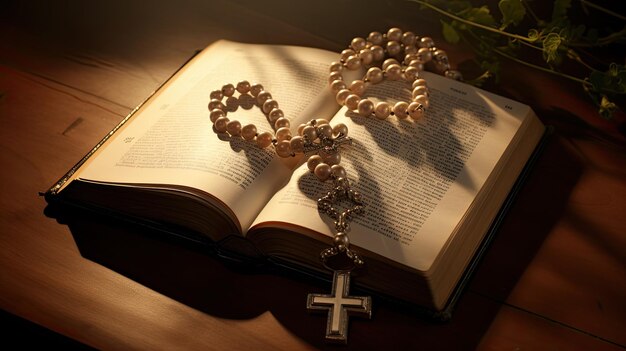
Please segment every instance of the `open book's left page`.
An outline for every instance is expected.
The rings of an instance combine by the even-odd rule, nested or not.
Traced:
[[[207,106],[210,92],[221,88],[224,84],[247,80],[253,83],[261,83],[272,95],[291,122],[292,128],[310,119],[331,116],[338,110],[326,87],[328,63],[336,58],[336,53],[310,48],[246,44],[221,41],[210,46],[198,55],[140,109],[77,173],[75,177],[87,181],[136,187],[159,188],[181,187],[196,189],[227,207],[227,211],[244,232],[274,192],[288,179],[294,163],[276,157],[273,149],[262,150],[252,143],[214,133]],[[243,125],[254,123],[260,132],[272,130],[268,120],[257,106],[241,104],[236,111],[227,113],[229,118],[239,120]]]

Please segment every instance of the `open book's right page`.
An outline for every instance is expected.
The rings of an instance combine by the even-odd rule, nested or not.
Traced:
[[[424,73],[430,89],[430,106],[422,119],[415,121],[410,118],[402,120],[392,116],[383,121],[359,116],[343,107],[332,120],[330,124],[345,123],[349,128],[349,136],[353,138],[352,145],[343,147],[341,164],[345,167],[355,189],[362,193],[367,204],[366,213],[355,217],[350,233],[351,243],[367,250],[423,272],[428,271],[451,241],[459,225],[499,162],[510,156],[510,145],[517,143],[518,132],[526,127],[525,119],[533,114],[528,106],[434,74]],[[331,187],[330,181],[321,185],[303,164],[294,173],[290,182],[277,193],[254,222],[259,223],[268,221],[295,224],[332,237],[332,224],[317,209],[316,199],[324,195]],[[368,88],[366,95],[375,100],[393,103],[412,98],[406,82],[384,82]]]

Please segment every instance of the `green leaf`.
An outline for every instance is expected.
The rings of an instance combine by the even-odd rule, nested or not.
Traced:
[[[479,8],[472,8],[467,11],[463,14],[463,17],[468,20],[476,23],[492,27],[495,27],[496,22],[492,15],[491,16],[490,11],[487,6],[483,6]]]
[[[455,28],[450,24],[442,20],[441,21],[443,27],[442,30],[444,38],[448,43],[455,44],[459,42],[460,41],[460,37]]]
[[[544,58],[547,63],[558,63],[560,58],[558,55],[558,49],[562,42],[562,39],[560,35],[556,33],[549,33],[543,40],[543,54]]]
[[[500,29],[503,30],[511,24],[518,25],[523,19],[526,13],[526,10],[521,1],[522,0],[501,0],[498,4],[498,6],[502,15],[502,23]]]

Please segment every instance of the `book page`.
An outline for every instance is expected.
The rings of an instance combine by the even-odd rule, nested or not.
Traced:
[[[143,186],[164,185],[179,185],[195,188],[215,196],[235,213],[243,232],[275,191],[282,186],[293,169],[294,160],[276,158],[273,148],[261,150],[254,143],[214,133],[209,117],[208,105],[210,92],[228,83],[235,85],[242,80],[262,84],[272,95],[291,122],[292,130],[309,119],[332,116],[338,109],[327,87],[328,65],[338,54],[317,49],[282,46],[244,44],[222,41],[210,46],[197,56],[152,98],[89,161],[77,175],[82,179],[100,182],[134,184]],[[251,123],[256,125],[259,133],[272,130],[267,119],[259,107],[247,103],[243,99],[235,112],[228,112],[227,118],[240,121],[244,125]]]
[[[346,168],[354,188],[362,193],[367,203],[366,213],[355,217],[350,234],[350,243],[421,271],[427,271],[445,247],[479,191],[517,133],[530,107],[433,74],[424,73],[431,92],[430,107],[424,117],[416,122],[411,119],[400,120],[392,116],[384,121],[361,117],[342,108],[330,123],[345,123],[349,128],[349,135],[354,139],[352,145],[343,147],[341,164]],[[285,222],[312,229],[332,237],[333,226],[326,216],[318,213],[316,199],[324,195],[330,188],[330,183],[319,183],[304,165],[295,171],[289,184],[278,193],[255,221],[255,225],[261,225],[265,222]],[[374,100],[394,101],[411,99],[408,84],[400,82],[385,82],[369,88],[366,94]]]

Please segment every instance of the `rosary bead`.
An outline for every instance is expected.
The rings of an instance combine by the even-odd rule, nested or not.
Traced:
[[[362,99],[358,104],[357,108],[359,115],[366,117],[371,115],[374,111],[374,103],[371,101],[367,99]]]
[[[346,67],[350,70],[356,70],[360,68],[361,68],[362,64],[360,57],[356,55],[351,55],[346,61]]]
[[[277,101],[270,98],[265,101],[262,106],[262,110],[265,114],[269,114],[273,109],[277,109],[278,107],[278,103]]]
[[[283,140],[278,142],[275,146],[276,153],[281,157],[288,157],[292,155],[292,149],[291,151],[290,141],[286,140]]]
[[[210,111],[210,115],[209,115],[211,122],[215,123],[216,120],[221,117],[225,117],[226,115],[224,111],[216,108]]]
[[[395,59],[393,58],[389,58],[384,61],[381,67],[382,70],[386,70],[387,67],[393,64],[398,64],[399,66],[399,62]]]
[[[391,111],[390,105],[386,102],[378,102],[375,106],[374,112],[376,117],[377,118],[383,120],[387,118],[390,115]]]
[[[411,82],[418,78],[420,70],[416,67],[412,66],[410,66],[405,69],[404,73],[407,80],[407,81]]]
[[[319,118],[315,120],[316,126],[318,126],[318,127],[325,124],[329,124],[329,121],[325,119],[321,118]]]
[[[416,54],[418,50],[419,49],[415,46],[406,46],[404,49],[404,54]]]
[[[215,90],[210,93],[210,99],[214,99],[221,100],[223,97],[222,91],[220,90]]]
[[[264,87],[260,84],[258,83],[254,83],[256,84],[252,84],[250,88],[250,93],[253,97],[257,97],[260,92],[264,91]]]
[[[267,147],[272,144],[273,135],[269,132],[263,132],[259,134],[258,134],[256,138],[257,144],[262,149]]]
[[[297,134],[300,136],[304,135],[303,134],[303,129],[308,125],[303,123],[299,125],[297,130]]]
[[[413,99],[414,101],[420,103],[426,110],[429,106],[429,100],[427,96],[423,95],[418,95]]]
[[[368,36],[368,41],[372,43],[374,45],[379,45],[382,43],[383,39],[383,35],[379,32],[373,31],[375,32],[371,32]]]
[[[307,166],[311,172],[315,172],[314,171],[317,166],[318,165],[323,162],[322,157],[318,155],[311,155],[307,161]]]
[[[400,41],[402,37],[402,32],[400,28],[392,28],[388,30],[387,35],[388,40],[393,41]]]
[[[236,88],[237,91],[241,94],[247,94],[250,90],[251,86],[249,82],[247,80],[243,80],[239,82],[238,81]]]
[[[336,93],[336,100],[338,104],[342,105],[344,104],[347,97],[352,93],[350,90],[346,89],[343,89]]]
[[[336,178],[346,178],[347,176],[345,168],[343,166],[336,164],[331,166],[331,174]]]
[[[361,80],[354,80],[350,85],[348,89],[351,91],[355,94],[360,96],[364,93],[365,89],[365,83]]]
[[[336,71],[329,73],[329,83],[331,83],[336,80],[343,80],[343,76],[342,76],[341,72]]]
[[[297,153],[302,153],[304,148],[304,141],[302,137],[300,136],[295,136],[290,139],[290,145],[292,152]]]
[[[374,62],[375,61],[381,61],[384,57],[384,50],[382,46],[376,44],[371,47],[370,50],[372,53]]]
[[[409,46],[413,46],[415,43],[416,36],[414,33],[410,32],[405,32],[404,34],[403,32],[401,39],[401,43],[408,47]]]
[[[290,128],[290,122],[287,118],[283,117],[281,117],[275,121],[274,126],[275,129],[283,128]]]
[[[345,124],[341,123],[337,124],[333,127],[333,134],[336,138],[337,137],[341,135],[346,136],[348,135],[348,128]]]
[[[356,53],[354,50],[350,49],[344,49],[341,53],[341,57],[340,55],[341,60],[345,62],[349,56],[355,55]]]
[[[228,122],[226,128],[227,132],[232,136],[239,136],[241,133],[241,124],[239,121],[235,120]]]
[[[388,79],[393,80],[397,80],[401,79],[402,75],[402,67],[398,64],[391,64],[385,69],[385,73],[386,73]]]
[[[283,117],[284,117],[284,112],[279,108],[275,108],[271,110],[268,115],[268,119],[272,125],[279,119]]]
[[[422,95],[429,96],[429,92],[427,87],[425,86],[417,86],[412,92],[412,97],[414,100],[417,96]]]
[[[330,166],[339,164],[341,160],[341,155],[339,152],[335,152],[327,153],[321,150],[320,155],[322,156],[323,162]]]
[[[394,115],[395,115],[400,119],[404,119],[409,116],[407,112],[409,104],[408,103],[403,101],[399,101],[394,105],[393,109]]]
[[[291,137],[291,132],[289,128],[283,127],[276,130],[276,138],[278,141],[289,140]]]
[[[242,128],[241,134],[244,139],[250,141],[254,139],[257,133],[257,129],[255,125],[253,124],[248,124]]]
[[[346,85],[344,81],[342,80],[334,80],[330,85],[331,91],[335,94],[339,91],[346,88]]]
[[[415,80],[412,84],[412,88],[414,89],[419,86],[426,86],[427,83],[426,80],[420,78],[420,79]]]
[[[409,67],[413,67],[417,69],[420,72],[424,70],[424,64],[419,60],[411,60],[408,65]]]
[[[345,106],[349,108],[348,109],[352,110],[356,110],[360,101],[361,100],[359,96],[355,94],[351,94],[346,98],[345,102]]]
[[[422,47],[422,48],[419,49],[416,55],[416,58],[423,63],[425,63],[429,62],[432,58],[432,53],[430,49]]]
[[[228,97],[233,95],[235,91],[235,88],[233,84],[227,84],[222,87],[222,92],[224,96]]]
[[[367,49],[360,50],[358,55],[361,59],[363,64],[366,65],[368,65],[372,63],[373,59],[373,54],[371,50],[372,49],[365,48]]]
[[[318,137],[323,138],[323,137],[328,138],[332,137],[332,132],[333,134],[332,127],[328,124],[324,124],[317,127],[317,133]]]
[[[227,123],[228,125],[229,119],[226,117],[220,117],[215,121],[214,126],[217,132],[222,133],[226,132],[227,128]]]
[[[315,127],[309,125],[303,128],[303,137],[307,140],[312,142],[313,141],[316,139],[317,139],[317,132]]]
[[[322,163],[320,163],[315,167],[314,172],[315,176],[321,181],[325,181],[330,177],[331,173],[331,168],[328,164]]]
[[[420,103],[414,101],[410,103],[408,107],[408,111],[409,115],[412,119],[417,120],[422,117],[424,113],[424,109]]]
[[[262,91],[258,93],[257,98],[257,103],[262,106],[265,101],[272,98],[272,96],[269,92],[265,91]]]
[[[343,64],[340,62],[332,62],[330,66],[330,72],[338,71],[341,72],[343,68]]]
[[[334,246],[338,248],[341,252],[342,251],[348,248],[350,244],[349,239],[347,234],[343,232],[339,232],[334,236],[333,241]]]
[[[419,46],[421,48],[430,48],[434,47],[434,42],[432,38],[428,37],[422,37],[420,41]]]
[[[382,81],[384,77],[383,72],[380,68],[376,67],[373,67],[369,68],[366,74],[366,79],[372,83],[372,84],[376,84]]]
[[[224,105],[221,101],[222,100],[212,99],[208,104],[208,108],[210,111],[216,109],[218,109],[223,110],[225,106]]]
[[[355,37],[357,38],[352,39],[351,44],[352,49],[356,52],[358,52],[366,47],[366,40],[360,37]]]
[[[399,42],[397,41],[388,41],[386,47],[387,51],[390,56],[395,56],[399,54],[401,52],[402,48]]]
[[[458,71],[454,70],[446,70],[444,73],[444,75],[448,78],[461,81],[462,80],[463,80],[462,74]]]

